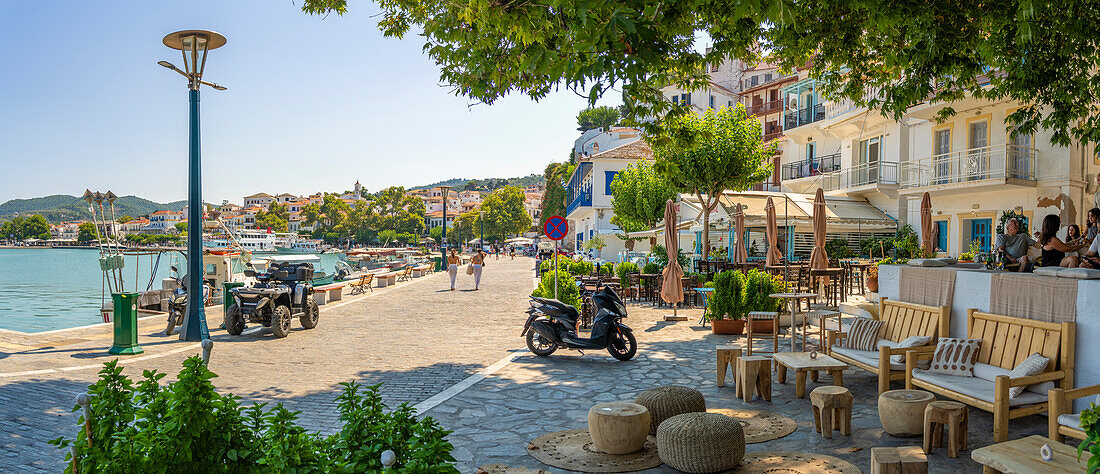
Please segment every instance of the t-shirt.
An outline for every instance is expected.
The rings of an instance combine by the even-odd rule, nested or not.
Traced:
[[[1100,254],[1100,238],[1093,240],[1091,245],[1087,251],[1093,254]]]
[[[1098,227],[1096,226],[1090,226],[1087,228],[1086,235],[1086,240],[1088,240],[1095,241],[1095,237],[1097,236],[1098,231]]]
[[[1004,247],[1009,256],[1015,258],[1019,258],[1027,254],[1028,248],[1035,243],[1029,235],[1019,233],[1015,235],[1001,234],[997,235],[995,247],[997,248]]]

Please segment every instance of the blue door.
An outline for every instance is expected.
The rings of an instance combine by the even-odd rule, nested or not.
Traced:
[[[946,252],[948,248],[948,221],[935,221],[936,226],[937,236],[936,249],[942,252]]]
[[[972,240],[978,240],[980,243],[981,252],[990,252],[991,236],[991,219],[975,219],[971,221],[971,234]]]

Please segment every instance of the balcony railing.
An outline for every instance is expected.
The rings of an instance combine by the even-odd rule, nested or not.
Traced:
[[[831,191],[849,189],[872,184],[887,184],[894,185],[898,184],[898,164],[893,162],[875,162],[863,164],[826,174],[822,177],[821,186],[825,191]]]
[[[901,187],[906,189],[991,179],[1013,179],[1035,181],[1037,151],[1033,148],[1015,145],[1001,144],[947,153],[909,161],[902,164],[902,176]]]
[[[825,105],[820,103],[812,106],[786,112],[784,119],[784,129],[787,130],[800,126],[815,122],[826,118],[826,110]]]
[[[783,130],[777,130],[772,132],[763,134],[762,141],[767,142],[778,138],[783,135]]]
[[[568,203],[566,211],[566,215],[572,212],[579,207],[584,206],[591,206],[592,202],[592,193],[591,180],[587,179],[591,172],[592,168],[592,163],[588,162],[580,162],[573,173],[567,186],[568,196]]]
[[[774,100],[753,105],[747,107],[747,113],[755,115],[763,115],[780,111],[783,106],[784,101],[781,99]]]
[[[783,180],[790,180],[819,175],[836,171],[840,169],[841,155],[837,153],[782,165],[782,172],[781,176]]]

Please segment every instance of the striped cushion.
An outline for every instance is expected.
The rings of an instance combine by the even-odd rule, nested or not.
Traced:
[[[982,340],[978,339],[948,338],[940,338],[938,343],[928,372],[948,375],[974,377],[974,364],[979,353]]]
[[[847,336],[843,342],[842,347],[866,351],[874,351],[878,350],[876,346],[880,329],[882,325],[881,321],[865,318],[856,318],[849,330]]]
[[[1015,378],[1038,375],[1042,373],[1049,363],[1049,359],[1038,353],[1034,353],[1019,364],[1012,370],[1009,376]],[[1009,398],[1015,398],[1021,394],[1027,386],[1021,386],[1009,387]]]

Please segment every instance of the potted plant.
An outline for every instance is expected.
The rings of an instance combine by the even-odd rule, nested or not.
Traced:
[[[781,301],[768,295],[785,291],[786,283],[780,278],[753,269],[744,275],[743,299],[744,301],[745,313],[761,311],[774,312],[779,310]],[[751,321],[753,333],[769,333],[774,331],[772,320]]]
[[[1081,454],[1087,451],[1093,456],[1089,459],[1087,468],[1089,473],[1094,473],[1100,471],[1100,423],[1096,423],[1100,418],[1100,408],[1094,403],[1090,403],[1090,407],[1082,412],[1080,418],[1080,425],[1082,430],[1086,433],[1087,439],[1078,445],[1078,460],[1080,460]]]
[[[960,254],[958,261],[961,263],[970,263],[974,262],[975,257],[981,252],[980,240],[975,239],[970,243],[969,247],[969,251],[964,253]]]
[[[877,293],[879,285],[878,284],[878,264],[873,265],[866,268],[866,271],[864,276],[867,289],[869,291]]]
[[[716,275],[713,284],[715,289],[711,302],[708,306],[708,317],[711,322],[713,334],[739,334],[743,332],[745,323],[744,318],[746,313],[743,301],[743,277],[740,272],[727,270]]]

